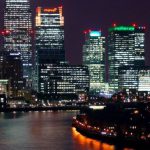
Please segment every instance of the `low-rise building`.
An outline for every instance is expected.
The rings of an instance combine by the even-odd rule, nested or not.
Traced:
[[[63,63],[54,64],[48,63],[40,64],[38,70],[38,93],[39,100],[59,100],[70,99],[74,99],[78,98],[78,94],[81,93],[85,93],[87,94],[89,90],[89,74],[88,67],[84,66],[80,66],[70,65],[67,63],[61,62]]]
[[[150,67],[148,66],[124,66],[119,68],[119,74],[118,78],[119,90],[128,89],[136,89],[138,91],[146,91],[150,92]]]

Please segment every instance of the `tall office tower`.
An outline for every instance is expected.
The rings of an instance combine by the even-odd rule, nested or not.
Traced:
[[[36,12],[36,55],[38,63],[47,62],[52,62],[52,63],[56,62],[65,61],[65,57],[64,40],[64,19],[62,10],[62,6],[58,7],[52,8],[45,8],[37,7]]]
[[[23,66],[23,75],[26,79],[30,79],[31,78],[32,60],[32,52],[31,45],[32,47],[31,37],[30,32],[31,34],[32,26],[31,21],[31,17],[30,0],[6,0],[6,4],[5,8],[4,19],[5,36],[4,41],[4,50],[9,52],[12,53],[17,53],[21,55],[21,58]]]
[[[64,20],[62,6],[58,7],[50,8],[45,8],[37,7],[36,12],[36,35],[36,42],[35,61],[35,70],[34,85],[34,89],[38,91],[38,87],[39,73],[38,74],[39,66],[42,64],[51,64],[56,63],[61,61],[65,61],[65,57],[64,40]]]
[[[89,70],[90,78],[90,93],[93,94],[97,94],[102,90],[104,89],[105,75],[105,60],[104,56],[105,50],[105,36],[104,38],[101,34],[101,31],[90,31],[86,32],[85,30],[85,44],[83,46],[83,64],[87,66],[88,66]]]
[[[145,61],[144,52],[144,45],[145,27],[126,26],[114,26],[109,29],[108,46],[109,73],[109,80],[110,88],[114,90],[117,90],[118,88],[118,68],[122,66],[128,66],[139,65],[143,65]]]

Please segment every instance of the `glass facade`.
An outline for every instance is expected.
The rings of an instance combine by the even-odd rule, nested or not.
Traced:
[[[126,89],[136,89],[138,91],[150,91],[150,67],[148,66],[123,66],[125,67],[120,67],[119,70],[118,82],[119,86],[119,90]]]
[[[36,18],[35,22],[36,26],[36,35],[35,33],[36,39],[36,45],[35,58],[34,71],[35,69],[34,81],[33,85],[35,90],[38,91],[38,81],[40,77],[38,71],[39,73],[39,66],[43,64],[50,64],[57,63],[61,61],[65,61],[65,57],[64,40],[64,23],[63,10],[62,6],[58,7],[48,8],[37,7],[36,10]]]
[[[116,26],[109,29],[108,46],[109,73],[109,80],[110,88],[116,90],[118,89],[118,68],[122,66],[126,66],[143,65],[145,61],[144,52],[144,40],[145,32],[143,27],[125,26]]]
[[[89,90],[89,77],[88,68],[84,66],[73,66],[66,63],[60,63],[56,64],[40,64],[39,67],[39,75],[38,90],[41,96],[42,95],[47,95],[46,99],[49,100],[53,100],[57,99],[61,100],[63,97],[65,95],[69,97],[69,95],[77,94],[82,93],[87,93]]]
[[[118,72],[118,86],[119,90],[128,89],[137,89],[138,87],[138,69],[133,66],[122,66],[124,67],[119,67]]]
[[[31,20],[31,16],[30,1],[28,0],[6,0],[5,10],[4,17],[4,23],[5,33],[6,33],[4,37],[4,50],[13,53],[17,53],[21,55],[21,58],[23,66],[23,76],[27,79],[31,78],[32,60],[32,51],[31,33],[32,27]]]
[[[8,93],[10,97],[20,97],[24,95],[22,94],[21,96],[20,91],[24,90],[26,85],[26,81],[24,77],[23,79],[23,77],[22,62],[20,58],[20,55],[13,53],[6,52],[4,53],[3,54],[3,62],[0,64],[3,66],[2,71],[3,72],[2,75],[2,79],[8,80],[9,86],[8,90],[9,88],[7,95]]]
[[[37,7],[36,12],[36,54],[37,60],[39,63],[44,61],[53,62],[65,61],[65,57],[64,40],[64,18],[62,13],[62,7],[50,8],[45,8]]]
[[[140,69],[139,72],[138,89],[138,91],[150,91],[150,67],[146,69]]]
[[[104,88],[105,76],[105,60],[104,56],[105,50],[105,37],[102,37],[100,31],[90,31],[85,33],[85,44],[83,46],[83,64],[86,66],[88,66],[90,75],[90,93],[93,94],[97,94]]]
[[[137,27],[139,28],[135,28],[135,65],[138,65],[136,64],[141,65],[145,65],[145,27]]]

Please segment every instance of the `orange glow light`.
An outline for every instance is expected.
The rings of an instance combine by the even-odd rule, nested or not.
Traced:
[[[115,146],[114,145],[110,145],[105,143],[103,143],[99,141],[89,138],[85,136],[84,136],[77,131],[76,130],[75,128],[72,128],[72,136],[76,143],[80,148],[82,150],[88,149],[97,150],[115,150]]]

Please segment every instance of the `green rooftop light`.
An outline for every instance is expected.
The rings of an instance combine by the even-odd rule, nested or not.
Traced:
[[[110,32],[115,31],[134,31],[135,29],[135,27],[131,26],[117,26],[109,28],[109,30]]]

